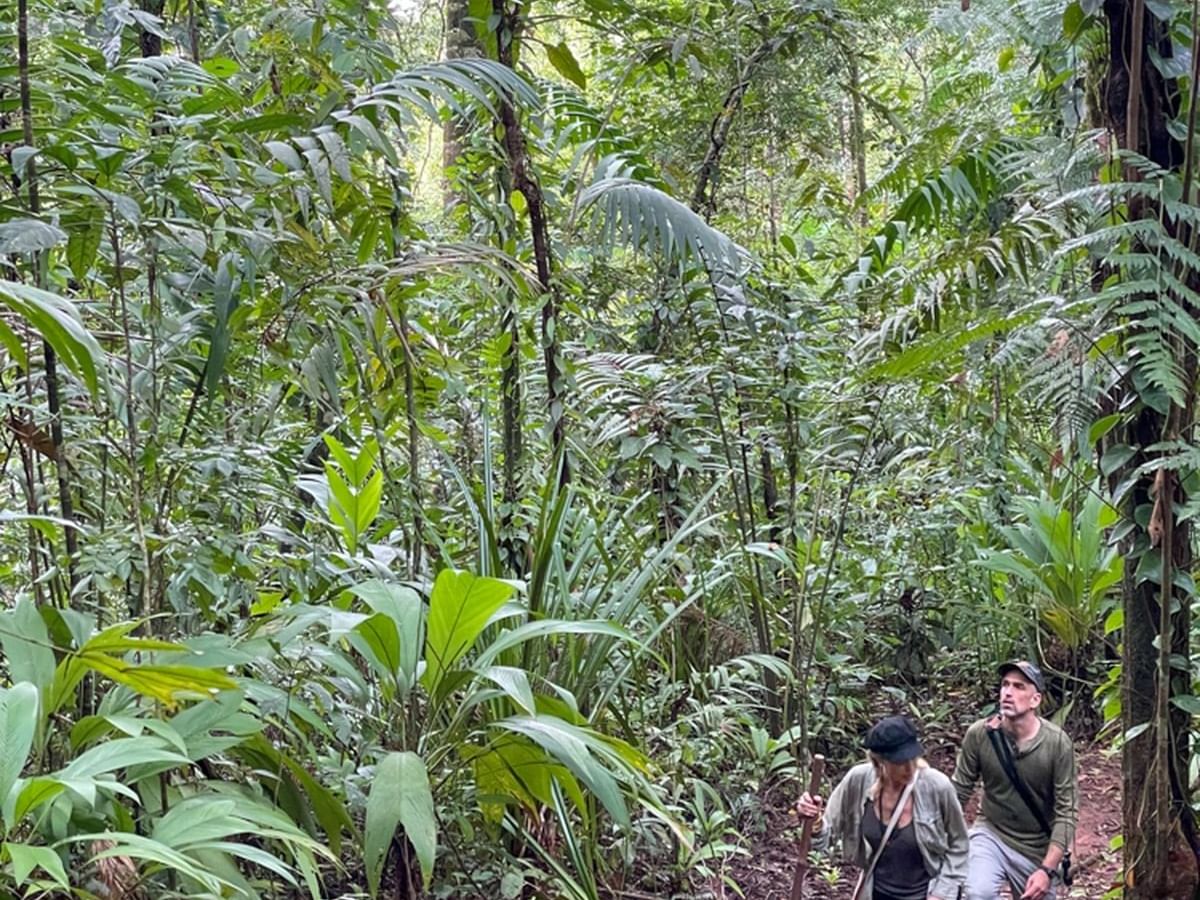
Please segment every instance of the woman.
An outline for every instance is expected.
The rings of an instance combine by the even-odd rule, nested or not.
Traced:
[[[869,730],[864,741],[870,760],[849,770],[825,804],[822,798],[803,794],[797,808],[802,818],[814,818],[814,845],[818,850],[841,841],[843,861],[863,871],[854,900],[956,900],[967,873],[968,837],[962,811],[949,778],[926,764],[915,727],[906,717],[884,718]]]

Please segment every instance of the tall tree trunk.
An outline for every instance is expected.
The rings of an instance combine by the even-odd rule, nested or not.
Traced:
[[[50,419],[51,450],[56,472],[61,516],[67,522],[64,530],[69,596],[73,596],[77,581],[75,564],[78,554],[78,535],[74,525],[75,517],[69,474],[63,451],[62,415],[56,353],[48,342],[43,341],[47,403]],[[30,80],[29,75],[28,0],[18,0],[18,63],[23,142],[26,147],[34,147]],[[31,157],[26,164],[25,178],[30,212],[35,218],[41,213],[36,163]],[[34,278],[39,287],[45,288],[45,267],[44,250],[33,254]]]
[[[1193,560],[1188,521],[1179,521],[1176,505],[1186,500],[1176,472],[1166,467],[1146,474],[1142,468],[1159,454],[1147,449],[1164,441],[1190,440],[1196,388],[1196,359],[1176,346],[1174,353],[1184,372],[1188,393],[1182,404],[1172,403],[1166,411],[1141,402],[1131,380],[1120,389],[1135,396],[1135,414],[1116,439],[1137,451],[1112,477],[1113,485],[1136,478],[1125,505],[1130,521],[1139,507],[1151,510],[1125,541],[1126,569],[1123,583],[1122,690],[1122,723],[1127,734],[1137,730],[1123,747],[1123,818],[1126,897],[1138,900],[1167,897],[1191,897],[1196,887],[1195,824],[1186,788],[1188,753],[1188,718],[1169,704],[1172,695],[1189,692],[1186,663],[1180,671],[1172,666],[1171,655],[1189,659],[1190,595],[1174,587],[1174,572],[1190,570]],[[1103,93],[1106,123],[1124,149],[1143,155],[1165,169],[1178,171],[1185,161],[1183,149],[1167,129],[1179,112],[1179,86],[1168,83],[1153,63],[1150,52],[1169,59],[1173,54],[1168,26],[1146,12],[1144,0],[1104,0],[1110,43]],[[1128,203],[1129,218],[1161,217],[1157,203],[1134,196]],[[1146,556],[1157,559],[1158,581],[1136,575]],[[1194,290],[1199,273],[1183,272],[1182,277]],[[1138,174],[1130,167],[1126,177],[1135,180]],[[1197,96],[1194,82],[1189,88]]]
[[[451,60],[480,57],[482,52],[469,12],[470,0],[445,0],[444,10],[445,30],[444,59]],[[462,143],[466,133],[467,123],[461,116],[452,114],[443,127],[443,168],[444,174],[457,165],[462,151]],[[448,211],[462,199],[454,187],[452,179],[446,175],[444,187],[444,205]]]
[[[525,197],[533,245],[541,307],[541,335],[547,384],[547,403],[551,435],[552,461],[557,466],[560,487],[569,483],[570,473],[565,450],[565,382],[559,334],[557,286],[553,282],[553,261],[544,195],[530,167],[525,136],[515,109],[508,97],[502,97],[500,104],[501,123],[504,129],[504,142],[514,189]],[[507,0],[493,0],[493,13],[497,18],[496,30],[499,62],[515,71],[514,50],[524,24],[523,3],[510,6]]]

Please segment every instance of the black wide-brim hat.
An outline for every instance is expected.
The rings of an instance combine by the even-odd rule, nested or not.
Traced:
[[[867,733],[864,739],[865,748],[888,762],[899,763],[906,762],[923,755],[923,748],[919,740],[915,726],[906,716],[892,716],[881,719]]]

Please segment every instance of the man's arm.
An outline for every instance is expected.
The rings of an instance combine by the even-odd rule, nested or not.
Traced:
[[[1064,734],[1061,739],[1061,745],[1054,764],[1054,815],[1051,825],[1051,842],[1047,857],[1049,861],[1049,853],[1058,850],[1054,862],[1045,862],[1052,867],[1056,866],[1063,854],[1073,843],[1078,815],[1078,788],[1074,750],[1069,738]]]
[[[978,728],[971,726],[965,735],[956,760],[954,771],[951,777],[960,805],[965,809],[980,777]]]
[[[1069,738],[1064,733],[1060,738],[1053,762],[1054,796],[1053,819],[1051,823],[1051,839],[1039,867],[1029,877],[1020,900],[1042,900],[1051,886],[1050,872],[1057,871],[1067,850],[1073,841],[1078,812],[1078,793],[1074,752]]]

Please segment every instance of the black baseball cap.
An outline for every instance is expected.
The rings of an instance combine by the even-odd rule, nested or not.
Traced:
[[[867,733],[864,739],[864,747],[885,760],[895,763],[905,762],[923,755],[923,749],[918,739],[916,728],[906,716],[892,716],[881,719]]]
[[[1040,694],[1045,692],[1044,677],[1039,667],[1027,660],[1011,660],[1001,665],[997,671],[1001,679],[1007,673],[1014,670],[1020,672],[1024,678],[1034,685]]]

